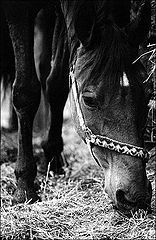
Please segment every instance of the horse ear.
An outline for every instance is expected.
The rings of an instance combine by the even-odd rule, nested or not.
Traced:
[[[135,19],[131,21],[131,23],[125,28],[126,32],[128,35],[129,40],[133,45],[137,46],[141,43],[142,43],[145,38],[147,35],[150,29],[151,23],[151,9],[150,0],[143,0],[140,5],[138,9],[137,15]]]
[[[89,47],[92,41],[93,33],[95,25],[95,16],[93,7],[92,2],[93,1],[85,1],[85,2],[81,7],[75,19],[75,23],[74,25],[76,34],[78,38],[84,47]]]

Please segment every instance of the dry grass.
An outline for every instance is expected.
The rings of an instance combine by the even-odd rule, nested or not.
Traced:
[[[12,194],[16,187],[15,177],[13,173],[14,163],[3,163],[1,170],[1,235],[2,239],[62,239],[112,239],[129,239],[148,239],[155,240],[155,228],[156,212],[148,215],[143,211],[138,212],[130,218],[125,217],[114,210],[108,197],[103,190],[104,180],[103,172],[91,158],[86,147],[74,132],[68,121],[67,128],[64,128],[65,148],[65,155],[68,159],[69,164],[69,168],[65,177],[55,178],[50,171],[48,180],[45,187],[45,176],[39,176],[38,179],[41,187],[39,191],[42,201],[31,205],[27,203],[11,206],[12,198]],[[151,159],[147,168],[147,173],[152,183],[153,192],[152,205],[153,211],[155,203],[154,169],[152,164],[154,164],[154,159]],[[35,144],[39,144],[39,138],[34,139]],[[36,151],[40,152],[38,147]]]
[[[60,178],[54,183],[53,177],[49,178],[46,190],[46,194],[42,197],[46,200],[30,205],[26,203],[11,207],[9,205],[9,201],[12,197],[7,194],[3,195],[3,200],[1,216],[2,239],[7,239],[83,239],[154,239],[155,231],[155,220],[156,218],[154,214],[147,216],[145,212],[141,211],[129,219],[120,215],[114,211],[107,196],[105,194],[103,190],[103,179],[96,177],[88,178],[87,176],[81,180],[70,180],[66,181]],[[94,172],[93,165],[88,171],[89,176],[90,171]],[[8,203],[6,207],[4,202],[5,198]],[[154,198],[152,204],[154,207]],[[4,193],[4,188],[1,189]],[[40,194],[42,194],[43,187]]]
[[[28,239],[32,240],[55,239],[59,239],[88,240],[86,239],[117,240],[153,240],[156,238],[155,229],[156,214],[155,207],[155,159],[152,157],[147,165],[147,175],[151,182],[153,191],[152,202],[152,214],[148,215],[143,211],[138,212],[130,218],[125,217],[114,210],[108,197],[103,190],[104,180],[103,172],[90,157],[88,151],[73,130],[69,121],[64,129],[65,149],[65,154],[69,163],[69,168],[65,177],[61,177],[57,179],[50,173],[47,182],[45,176],[37,176],[41,187],[39,191],[42,201],[30,205],[26,202],[12,207],[12,195],[16,187],[16,183],[14,175],[14,163],[6,162],[11,159],[14,160],[16,151],[16,135],[12,136],[2,136],[2,161],[1,174],[1,239]],[[35,154],[43,155],[39,147],[40,141],[40,137],[34,137]],[[151,64],[151,77],[155,72],[155,62]],[[143,55],[145,56],[153,52],[153,48]],[[155,59],[155,55],[151,55],[150,61]],[[154,156],[155,151],[154,149],[151,151]],[[7,151],[9,147],[11,151]]]

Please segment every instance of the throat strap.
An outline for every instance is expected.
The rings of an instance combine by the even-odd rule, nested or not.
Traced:
[[[91,143],[90,141],[86,140],[86,143],[88,147],[90,153],[93,158],[102,169],[103,167],[101,163],[98,159],[93,152],[92,148]]]

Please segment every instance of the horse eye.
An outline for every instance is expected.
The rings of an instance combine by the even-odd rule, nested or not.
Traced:
[[[90,92],[87,92],[82,95],[83,101],[86,106],[90,108],[97,108],[98,103],[97,102],[96,97],[95,99],[95,94],[94,94]]]

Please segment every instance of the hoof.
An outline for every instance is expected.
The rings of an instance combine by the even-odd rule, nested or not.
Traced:
[[[48,162],[46,158],[44,157],[43,156],[40,160],[40,161],[37,162],[37,172],[40,174],[46,175],[46,174],[48,167]]]
[[[15,191],[12,202],[12,206],[13,205],[20,203],[24,203],[27,202],[32,204],[33,203],[37,201],[41,201],[40,197],[38,196],[36,192],[33,188],[28,190],[20,189],[22,188],[17,188]]]
[[[50,163],[50,170],[53,171],[54,175],[65,175],[65,170],[63,169],[67,166],[66,161],[64,157],[65,156],[60,155],[58,156],[53,157]]]
[[[50,161],[50,171],[53,171],[54,175],[61,175],[65,174],[65,172],[64,168],[67,167],[67,162],[62,154],[61,154],[57,156],[55,156],[49,161],[45,158],[41,159],[40,163],[37,167],[37,171],[42,174],[46,174],[48,169],[48,165]]]
[[[44,151],[45,159],[43,158],[40,163],[40,164],[37,169],[41,173],[47,173],[48,165],[50,161],[50,170],[53,171],[54,175],[60,175],[65,174],[64,168],[68,166],[68,164],[65,158],[61,152],[62,152],[63,147],[62,138],[59,143],[58,141],[58,146],[56,146],[54,148],[54,146],[46,141],[43,141],[41,145]],[[56,147],[57,147],[57,151],[56,148]]]

